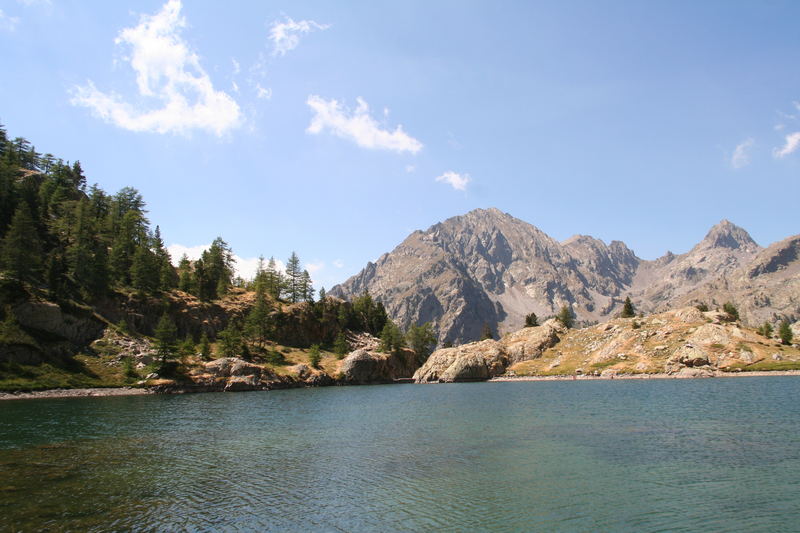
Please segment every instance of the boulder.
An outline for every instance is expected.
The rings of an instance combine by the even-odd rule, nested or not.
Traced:
[[[432,382],[445,382],[472,381],[485,379],[502,374],[510,363],[502,343],[497,341],[489,339],[452,348],[441,349],[434,352],[425,363],[414,375],[414,380],[419,383]],[[525,328],[530,330],[539,328]]]
[[[714,377],[714,372],[709,368],[694,368],[684,367],[673,376],[679,378],[707,378]]]
[[[411,377],[418,366],[415,354],[410,350],[403,349],[392,353],[383,353],[371,351],[364,349],[356,349],[343,359],[339,370],[345,383],[356,384],[381,383],[390,382],[395,379]]]
[[[229,392],[260,390],[263,388],[260,382],[259,376],[255,375],[246,375],[248,376],[236,375],[238,376],[233,376],[228,379],[224,388],[224,391]]]
[[[550,319],[541,326],[522,329],[504,336],[500,341],[511,364],[540,357],[544,351],[548,348],[556,345],[560,340],[559,335],[564,333],[566,330],[562,323],[554,319]]]

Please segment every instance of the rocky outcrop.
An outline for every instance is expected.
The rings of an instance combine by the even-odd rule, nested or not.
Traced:
[[[550,320],[541,326],[526,328],[505,336],[499,341],[489,339],[456,347],[440,349],[434,352],[425,363],[414,375],[414,380],[418,383],[441,382],[455,382],[485,380],[503,374],[510,364],[539,357],[545,350],[559,342],[559,334],[565,330],[556,320]]]
[[[419,366],[414,352],[404,349],[391,353],[384,353],[362,349],[357,349],[348,354],[342,361],[339,371],[343,383],[352,384],[388,383],[401,378],[410,378]]]
[[[564,305],[568,305],[580,321],[606,321],[618,314],[625,297],[630,295],[637,309],[648,314],[702,302],[717,307],[730,300],[737,304],[743,320],[754,327],[765,320],[800,319],[800,236],[792,237],[763,250],[745,230],[726,220],[717,223],[697,245],[684,254],[669,253],[654,261],[641,260],[619,240],[608,243],[582,234],[559,243],[535,227],[496,209],[478,209],[409,235],[401,244],[329,293],[350,299],[367,290],[385,305],[390,316],[403,327],[432,321],[441,341],[464,342],[478,338],[484,323],[508,332],[521,328],[525,315],[534,311],[539,317],[552,316]]]
[[[701,312],[692,306],[640,318],[626,319],[615,319],[603,324],[559,333],[560,341],[544,350],[539,357],[521,361],[509,366],[507,373],[519,375],[564,375],[587,374],[593,375],[628,374],[667,374],[679,377],[701,377],[723,371],[767,370],[776,369],[771,363],[780,360],[786,369],[800,367],[800,352],[797,348],[782,346],[777,338],[767,338],[737,322],[732,322],[726,314],[717,312]]]

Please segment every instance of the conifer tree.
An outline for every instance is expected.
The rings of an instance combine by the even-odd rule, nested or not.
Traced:
[[[570,307],[564,304],[556,317],[566,328],[571,328],[574,324],[574,316]]]
[[[405,346],[405,339],[403,334],[399,327],[391,321],[387,321],[381,333],[380,340],[381,340],[380,347],[381,351],[386,352],[391,352],[393,353],[398,351]]]
[[[531,314],[526,315],[525,320],[525,327],[535,327],[539,325],[537,315],[533,312],[529,313]]]
[[[347,353],[349,349],[349,345],[346,339],[344,332],[340,331],[337,335],[334,344],[334,352],[337,356],[338,359],[342,359]]]
[[[28,203],[22,200],[17,208],[11,223],[3,241],[3,247],[0,253],[0,267],[19,280],[32,281],[39,279],[42,267],[41,260],[41,244],[36,229],[35,222]]]
[[[179,279],[178,286],[179,290],[189,293],[193,293],[194,289],[194,285],[192,277],[192,265],[187,255],[184,252],[179,262],[178,269]]]
[[[207,334],[203,332],[201,337],[200,344],[200,355],[203,360],[209,360],[211,357],[211,348]]]
[[[793,334],[792,330],[788,321],[784,320],[780,324],[778,332],[779,337],[783,345],[791,345],[793,338]]]
[[[256,282],[256,297],[254,305],[249,312],[246,320],[245,331],[247,335],[256,345],[259,350],[263,349],[273,328],[271,313],[272,309],[267,299],[265,285],[263,282]]]
[[[302,272],[300,269],[300,262],[299,258],[295,252],[293,252],[287,262],[286,269],[286,291],[288,300],[293,303],[300,301],[303,296],[302,291]]]
[[[407,332],[406,337],[409,345],[416,355],[419,363],[423,364],[427,359],[436,345],[437,340],[430,322],[424,324],[419,326],[413,324]]]
[[[494,339],[494,334],[491,327],[488,323],[484,323],[482,329],[481,333],[480,340]]]
[[[629,296],[625,300],[620,316],[622,318],[631,318],[635,316],[635,310],[633,305]]]
[[[165,311],[162,315],[157,325],[155,332],[155,336],[157,343],[157,353],[161,360],[162,365],[175,354],[175,344],[177,340],[177,328],[167,312]]]

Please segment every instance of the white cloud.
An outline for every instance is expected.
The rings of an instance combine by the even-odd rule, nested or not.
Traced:
[[[423,147],[422,143],[404,132],[400,124],[392,131],[382,129],[379,123],[369,115],[369,106],[361,97],[357,98],[357,106],[355,110],[349,110],[334,99],[327,100],[315,95],[309,95],[307,103],[315,113],[306,131],[311,134],[318,134],[326,130],[339,137],[352,140],[359,146],[370,149],[382,149],[394,151],[401,153],[406,151],[415,154]]]
[[[130,46],[130,56],[125,57],[135,72],[139,96],[161,105],[153,109],[141,109],[125,101],[118,94],[101,92],[90,80],[86,85],[74,87],[71,103],[89,108],[102,119],[124,129],[140,132],[185,133],[194,129],[206,130],[220,136],[240,125],[242,116],[238,104],[225,92],[215,90],[210,78],[202,67],[198,56],[179,35],[186,22],[180,14],[181,0],[169,0],[156,15],[142,15],[137,26],[123,29],[115,40],[115,44]]]
[[[774,149],[773,153],[776,158],[782,158],[791,154],[797,150],[800,146],[800,131],[786,135],[785,139],[785,143],[782,147]]]
[[[754,138],[747,138],[736,146],[732,155],[730,163],[734,169],[739,169],[747,166],[750,162],[750,150],[754,144]]]
[[[210,243],[205,245],[191,246],[191,247],[178,244],[171,244],[167,248],[172,260],[173,265],[177,266],[184,253],[188,258],[194,261],[200,258],[203,251],[207,250],[211,245]],[[259,257],[244,258],[234,254],[235,268],[235,275],[247,279],[254,279],[257,268]],[[285,272],[285,265],[281,260],[276,260],[276,267],[280,272]],[[265,267],[269,260],[265,259]]]
[[[269,100],[272,96],[272,92],[271,88],[266,88],[262,87],[258,82],[256,85],[256,94],[259,99],[265,99]]]
[[[284,22],[274,21],[270,27],[269,38],[273,45],[273,56],[284,55],[289,51],[297,47],[300,39],[300,35],[309,33],[316,30],[324,30],[330,27],[330,25],[324,24],[320,24],[312,20],[307,20],[295,21],[287,16]]]
[[[21,20],[17,17],[10,16],[4,13],[2,9],[0,9],[0,30],[10,31],[10,32],[15,30],[20,21]]]
[[[408,165],[406,165],[405,169],[406,173],[413,173],[415,170],[415,166],[410,164]]]
[[[440,182],[445,182],[454,188],[452,189],[464,191],[467,185],[471,180],[469,174],[460,174],[452,171],[448,171],[435,178],[435,181]]]
[[[339,268],[343,268],[344,266],[343,260],[337,259],[332,262],[332,263],[334,267]]]
[[[239,62],[234,58],[231,59],[232,62],[233,68],[233,74],[236,75],[240,73],[241,71],[241,67]]]

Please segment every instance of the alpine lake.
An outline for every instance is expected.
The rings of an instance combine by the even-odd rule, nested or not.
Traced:
[[[800,531],[800,378],[775,376],[734,379],[570,381],[340,387],[259,392],[0,401],[0,531],[636,531]]]

